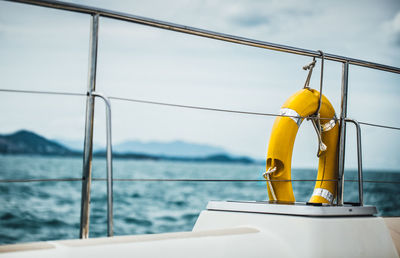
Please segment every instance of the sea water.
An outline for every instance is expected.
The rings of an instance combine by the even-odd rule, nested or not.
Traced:
[[[208,200],[268,200],[265,182],[215,182],[159,181],[149,182],[115,181],[114,186],[114,235],[162,233],[191,230],[201,210],[205,210]],[[35,241],[78,238],[79,234],[81,195],[81,181],[63,182],[52,182],[0,183],[0,244]],[[123,160],[114,159],[114,178],[161,179],[262,179],[261,175],[265,165],[259,164],[207,163],[189,162]],[[44,157],[38,156],[0,156],[0,179],[81,178],[82,159],[78,158]],[[380,216],[400,216],[400,188],[398,184],[384,183],[366,183],[364,185],[364,196],[365,204],[377,206]],[[91,189],[90,237],[107,236],[106,181],[93,181]],[[293,182],[296,201],[306,201],[312,194],[314,182]],[[364,180],[400,181],[400,172],[365,171]],[[357,202],[358,192],[357,182],[345,182],[345,201]],[[93,178],[106,178],[106,164],[104,159],[94,159],[93,164]],[[313,169],[293,169],[292,173],[293,179],[315,179],[317,172]],[[356,171],[346,171],[346,179],[356,179]]]

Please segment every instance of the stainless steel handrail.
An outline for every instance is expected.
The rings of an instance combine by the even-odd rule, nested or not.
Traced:
[[[112,128],[111,119],[111,105],[110,101],[104,94],[96,92],[92,92],[93,96],[99,97],[105,102],[106,110],[106,120],[107,150],[106,161],[107,159],[107,223],[107,228],[108,236],[113,236],[113,181],[112,158],[112,131],[111,126]]]
[[[83,179],[82,186],[81,213],[81,217],[80,238],[89,238],[90,200],[90,194],[92,171],[93,136],[94,122],[94,110],[95,104],[94,97],[92,94],[96,88],[97,57],[98,45],[99,15],[97,14],[92,17],[91,21],[90,38],[89,61],[88,81],[86,106],[85,131],[83,161],[82,175]]]
[[[363,194],[363,178],[362,159],[362,155],[361,136],[361,128],[359,122],[353,119],[347,118],[346,117],[345,122],[350,122],[354,124],[356,128],[357,144],[357,149],[358,169],[358,182],[359,198],[359,202],[360,206],[363,206],[364,201]],[[344,180],[341,181],[344,183]]]
[[[346,62],[342,64],[342,71],[341,94],[341,103],[340,118],[339,143],[338,152],[339,150],[338,157],[338,177],[339,181],[337,187],[337,205],[343,205],[344,203],[343,197],[344,189],[344,183],[343,179],[344,177],[345,155],[346,131],[346,124],[344,120],[347,116],[347,110],[348,88],[348,82],[349,64],[350,63]]]
[[[208,38],[261,48],[306,56],[320,58],[320,53],[317,51],[299,48],[263,41],[227,34],[197,28],[173,23],[149,18],[110,10],[94,7],[57,1],[43,0],[5,0],[8,1],[17,2],[45,7],[95,15],[99,15],[103,17],[115,19],[154,27]],[[385,71],[396,73],[400,73],[400,68],[372,62],[338,55],[325,53],[325,59],[344,63],[347,62],[350,64]]]

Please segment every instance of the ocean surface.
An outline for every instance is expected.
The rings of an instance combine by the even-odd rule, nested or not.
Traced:
[[[204,210],[209,200],[268,200],[265,182],[118,182],[114,183],[114,235],[161,233],[191,230],[201,210]],[[79,238],[81,181],[71,182],[48,182],[0,183],[0,244],[62,239]],[[158,161],[116,160],[114,162],[114,178],[205,179],[260,179],[265,166],[257,164],[232,164]],[[78,158],[44,157],[35,156],[0,156],[0,179],[81,178],[82,159]],[[366,183],[364,185],[365,204],[377,206],[380,216],[400,216],[400,184],[379,183]],[[106,236],[107,229],[106,196],[106,181],[93,181],[91,195],[90,228],[90,237],[99,237]],[[293,182],[296,201],[307,201],[313,190],[314,182]],[[365,171],[364,176],[365,180],[400,181],[400,172]],[[357,201],[358,195],[357,182],[345,182],[345,201]],[[105,159],[94,159],[93,164],[93,178],[106,178]],[[293,169],[292,173],[293,179],[315,179],[317,171],[310,169]],[[356,179],[355,171],[346,171],[346,179]]]

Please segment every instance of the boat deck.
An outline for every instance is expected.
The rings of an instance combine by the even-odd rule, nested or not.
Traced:
[[[130,257],[134,256],[143,257],[187,257],[190,253],[190,257],[259,257],[267,253],[272,257],[321,257],[321,255],[363,257],[399,257],[400,251],[400,217],[350,216],[323,217],[259,213],[242,211],[228,211],[206,210],[201,213],[192,232],[185,232],[143,235],[118,236],[106,238],[78,239],[17,244],[0,246],[0,257],[86,257],[96,255],[96,257]]]

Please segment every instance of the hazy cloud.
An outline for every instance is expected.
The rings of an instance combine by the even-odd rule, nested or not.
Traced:
[[[393,35],[394,33],[395,40],[397,45],[400,46],[400,11],[399,11],[394,18],[391,23],[392,31]]]
[[[256,27],[264,25],[268,25],[269,23],[270,22],[268,17],[261,15],[241,15],[243,16],[234,17],[232,18],[233,22],[241,26],[248,27]]]

